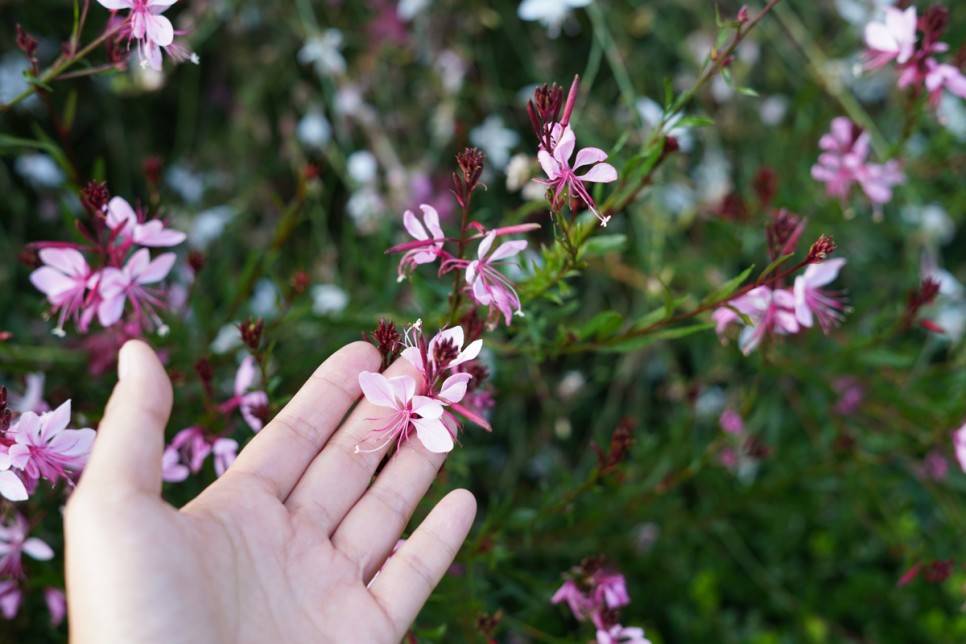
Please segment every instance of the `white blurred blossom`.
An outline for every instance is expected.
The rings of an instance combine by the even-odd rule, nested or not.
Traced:
[[[530,21],[538,21],[547,29],[549,37],[556,38],[560,33],[561,27],[570,14],[571,9],[585,7],[590,4],[592,0],[523,0],[518,7],[518,16],[521,20]]]
[[[256,282],[249,305],[252,315],[258,317],[271,318],[276,316],[278,312],[279,297],[279,293],[273,282],[267,278],[263,278]]]
[[[361,150],[351,153],[347,159],[347,168],[348,174],[351,180],[360,185],[369,185],[376,181],[378,174],[378,163],[376,157],[370,152],[365,150]]]
[[[16,171],[34,188],[55,188],[63,184],[65,180],[65,176],[52,157],[43,153],[30,152],[17,157],[15,164]]]
[[[298,53],[297,57],[299,62],[303,64],[312,64],[320,76],[341,75],[346,71],[346,63],[341,53],[341,49],[343,42],[343,34],[337,29],[328,29],[321,34],[315,35],[308,39]]]
[[[317,284],[312,287],[310,291],[310,295],[312,299],[312,311],[317,315],[323,316],[340,313],[344,310],[349,301],[348,294],[341,288],[333,284]]]
[[[641,97],[635,103],[635,107],[648,132],[661,124],[664,115],[664,109],[660,104],[646,97]],[[693,137],[688,129],[675,127],[684,115],[680,113],[669,118],[664,128],[665,134],[676,138],[681,151],[689,152],[693,146]]]
[[[306,148],[319,149],[323,148],[328,144],[331,139],[332,132],[330,124],[324,115],[320,110],[313,108],[308,111],[302,118],[297,125],[296,130],[296,137]]]
[[[497,115],[489,115],[482,124],[470,132],[470,143],[479,148],[486,154],[488,165],[502,171],[506,169],[509,162],[511,149],[519,143],[519,135],[516,131],[506,127],[501,117]]]
[[[397,6],[397,14],[402,21],[409,22],[429,6],[431,0],[400,0]]]
[[[222,233],[226,225],[234,219],[237,214],[236,210],[230,205],[224,204],[206,210],[196,215],[188,231],[188,244],[195,248],[205,248],[212,241],[218,238]]]
[[[346,205],[346,211],[355,224],[357,231],[363,234],[370,234],[375,231],[379,223],[383,219],[385,208],[385,203],[379,192],[370,187],[364,187],[352,193]]]
[[[925,244],[945,244],[952,240],[956,229],[955,224],[941,205],[933,203],[922,206],[907,205],[902,208],[901,213],[903,219],[917,228],[917,237]]]
[[[217,354],[221,354],[226,353],[242,346],[242,342],[239,328],[234,324],[229,323],[224,325],[220,328],[216,337],[212,342],[210,346],[211,350]]]

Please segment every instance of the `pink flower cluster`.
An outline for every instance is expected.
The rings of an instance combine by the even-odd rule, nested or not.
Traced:
[[[565,602],[578,621],[583,621],[589,618],[597,629],[596,640],[598,644],[650,644],[642,628],[622,626],[617,620],[619,609],[629,604],[630,600],[627,590],[624,576],[616,572],[606,569],[600,559],[591,558],[574,568],[563,584],[554,594],[550,600],[554,604]]]
[[[465,335],[462,326],[442,330],[427,342],[418,321],[406,331],[405,347],[400,354],[415,367],[421,376],[422,385],[417,395],[417,380],[408,375],[389,377],[377,372],[362,372],[359,376],[359,383],[365,397],[371,404],[392,410],[390,414],[377,419],[385,423],[371,432],[370,437],[379,437],[379,444],[367,451],[377,451],[394,441],[398,450],[414,434],[430,452],[444,453],[452,450],[461,425],[454,412],[489,430],[489,425],[480,415],[461,404],[474,377],[467,369],[482,349],[482,339],[475,339],[464,347]],[[358,445],[356,451],[362,451]]]
[[[895,7],[887,7],[884,22],[872,22],[865,27],[865,42],[869,50],[867,69],[875,69],[895,61],[899,88],[923,87],[928,94],[930,104],[935,109],[938,105],[944,89],[961,98],[966,98],[966,76],[955,66],[938,62],[934,55],[949,51],[949,46],[939,40],[948,23],[948,10],[940,6],[931,7],[919,18],[915,6],[910,6],[903,10]]]
[[[11,521],[7,523],[0,523],[0,613],[5,619],[10,620],[16,617],[23,599],[22,581],[27,577],[23,570],[22,555],[25,554],[37,561],[50,561],[54,556],[54,551],[47,543],[36,537],[28,537],[30,525],[20,513],[12,512]],[[54,625],[61,623],[66,613],[66,602],[64,594],[61,590],[49,586],[45,591],[45,599]]]
[[[213,464],[216,475],[221,477],[236,458],[239,446],[237,441],[226,436],[210,435],[201,426],[190,426],[178,432],[163,452],[162,463],[162,477],[164,481],[175,483],[184,481],[190,474],[200,472],[208,456],[213,456]],[[258,432],[265,424],[269,411],[269,398],[265,391],[251,391],[257,370],[254,358],[247,355],[237,370],[234,382],[233,396],[216,407],[218,411],[226,416],[236,409],[253,432]]]
[[[178,0],[98,0],[99,4],[113,12],[129,10],[120,30],[121,39],[133,40],[137,42],[137,49],[142,67],[148,67],[159,72],[162,67],[161,48],[178,62],[185,60],[197,63],[198,59],[196,55],[179,44],[174,42],[175,35],[183,35],[184,32],[176,31],[169,19],[161,15]]]
[[[853,185],[857,183],[872,203],[885,204],[892,198],[892,187],[901,183],[905,180],[900,163],[894,159],[882,164],[868,162],[870,150],[869,134],[859,128],[846,117],[838,117],[832,120],[830,132],[822,136],[819,142],[821,150],[818,161],[811,169],[811,174],[814,179],[825,183],[826,193],[843,201],[847,198]]]
[[[58,318],[53,334],[63,336],[65,320],[73,319],[79,330],[86,333],[95,316],[105,329],[120,321],[129,306],[131,327],[138,330],[156,327],[163,334],[167,329],[156,310],[164,307],[161,291],[147,286],[165,279],[177,259],[173,252],[163,253],[152,259],[148,247],[173,247],[187,238],[184,233],[167,228],[158,220],[146,220],[142,210],[135,211],[123,198],[115,197],[102,206],[91,227],[81,229],[90,242],[89,246],[55,242],[39,242],[38,258],[42,265],[31,273],[30,279],[33,285],[45,294]],[[82,250],[96,256],[99,266],[92,268]]]
[[[736,322],[746,324],[739,338],[739,348],[746,355],[758,347],[764,337],[769,334],[784,335],[795,334],[803,329],[812,327],[816,320],[826,334],[840,322],[846,309],[840,292],[830,291],[822,288],[835,279],[846,259],[834,259],[808,266],[802,275],[797,276],[792,289],[759,286],[732,300],[725,306],[716,309],[712,315],[718,335],[722,335],[729,325]]]
[[[606,227],[610,217],[601,214],[585,186],[584,182],[609,183],[617,180],[618,174],[614,166],[604,162],[608,155],[602,149],[590,147],[581,149],[577,154],[572,167],[570,163],[576,144],[575,136],[569,124],[554,123],[549,137],[552,147],[548,150],[541,144],[538,154],[538,159],[548,179],[535,179],[539,182],[546,184],[553,192],[551,206],[552,212],[559,212],[565,202],[565,196],[583,201],[599,220],[602,227]],[[576,174],[577,169],[587,167],[583,174]]]
[[[85,465],[91,449],[95,433],[93,429],[69,429],[72,402],[68,400],[53,411],[38,414],[32,411],[26,411],[19,415],[0,436],[0,495],[11,501],[24,501],[32,494],[41,478],[53,483],[63,479],[72,484],[74,478]]]
[[[955,456],[959,465],[964,472],[966,472],[966,423],[961,427],[953,432],[952,437]]]
[[[495,245],[497,238],[506,235],[527,232],[540,227],[534,224],[527,224],[486,231],[479,223],[473,222],[469,225],[483,232],[469,238],[470,241],[479,241],[476,251],[476,259],[468,260],[447,251],[444,244],[449,240],[440,228],[438,211],[430,205],[424,204],[420,206],[423,215],[422,223],[410,209],[404,213],[403,222],[406,229],[415,240],[388,249],[387,253],[404,252],[398,268],[398,281],[404,280],[417,265],[433,263],[440,259],[440,276],[454,270],[463,271],[465,280],[465,290],[476,304],[489,307],[491,325],[495,324],[495,315],[499,311],[508,327],[514,314],[522,316],[521,303],[512,281],[497,268],[509,264],[508,260],[523,251],[527,246],[527,240],[514,239]]]

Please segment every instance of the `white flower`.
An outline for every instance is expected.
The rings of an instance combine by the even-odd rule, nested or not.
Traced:
[[[188,244],[195,248],[205,248],[212,241],[216,239],[221,235],[224,228],[237,214],[232,206],[225,204],[208,209],[196,215],[188,233]]]
[[[378,174],[378,163],[376,157],[370,152],[365,150],[362,150],[351,153],[347,160],[347,169],[350,179],[361,185],[368,185],[374,183]]]
[[[251,314],[255,316],[268,318],[273,317],[278,313],[278,292],[274,284],[271,280],[264,278],[256,282],[250,303]]]
[[[242,342],[239,328],[234,324],[229,323],[224,325],[220,328],[216,337],[212,342],[210,346],[211,350],[217,354],[223,354],[241,346]]]
[[[945,244],[952,240],[956,229],[955,224],[941,205],[935,203],[922,206],[907,205],[900,211],[904,220],[918,227],[918,235],[925,244]]]
[[[635,102],[635,107],[641,119],[647,127],[648,131],[660,125],[664,117],[664,109],[656,102],[643,96]],[[691,150],[693,142],[689,129],[675,127],[684,115],[680,112],[669,118],[664,127],[664,131],[667,136],[671,136],[677,139],[680,149],[686,152]]]
[[[397,14],[400,19],[405,22],[409,22],[429,6],[429,0],[400,0],[397,6]]]
[[[305,43],[298,53],[298,61],[303,64],[314,64],[317,73],[321,76],[334,75],[342,75],[346,69],[346,63],[341,53],[343,38],[341,31],[334,29],[327,29],[323,34],[310,37]]]
[[[569,15],[571,9],[589,6],[591,0],[523,0],[518,8],[518,16],[521,20],[530,21],[538,21],[546,27],[550,37],[555,38],[559,35],[562,24]]]
[[[310,295],[312,299],[312,310],[315,315],[325,316],[342,312],[348,304],[349,298],[346,292],[339,287],[333,284],[319,284],[313,286],[310,291]]]
[[[328,121],[322,112],[313,108],[302,117],[296,128],[296,137],[306,148],[320,149],[325,147],[331,139],[331,127]]]
[[[497,115],[489,115],[482,124],[470,132],[470,143],[484,151],[491,166],[505,171],[510,160],[510,151],[519,142],[519,136],[516,131],[505,127],[502,119]]]
[[[370,234],[375,231],[380,221],[384,218],[385,204],[380,194],[375,190],[369,187],[364,187],[351,195],[346,205],[346,211],[355,224],[357,231],[363,234]]]
[[[183,163],[175,163],[168,167],[165,173],[165,181],[168,186],[178,194],[185,203],[190,204],[195,204],[201,201],[205,190],[205,183],[203,178],[200,174],[189,169]]]
[[[63,184],[65,180],[65,176],[52,157],[42,153],[25,153],[17,158],[15,165],[16,171],[32,186],[36,188],[55,188]]]

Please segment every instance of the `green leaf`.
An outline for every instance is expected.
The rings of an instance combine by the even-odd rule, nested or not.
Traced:
[[[714,328],[715,322],[703,322],[681,327],[657,331],[640,336],[633,337],[600,347],[600,352],[615,353],[624,353],[640,349],[659,341],[677,339]]]
[[[690,129],[714,125],[715,123],[714,119],[707,117],[695,115],[689,115],[681,118],[674,123],[674,128],[686,128]]]
[[[614,333],[623,324],[624,318],[620,313],[611,310],[601,312],[596,315],[584,325],[579,334],[580,340],[585,340],[591,338],[600,339],[608,336]]]
[[[701,304],[708,304],[726,299],[746,280],[755,267],[753,264],[736,277],[729,280],[720,286],[702,300]]]
[[[580,254],[580,258],[600,256],[612,252],[620,252],[624,250],[627,242],[627,238],[626,234],[616,233],[615,234],[597,235],[590,238],[584,245]]]
[[[743,95],[757,98],[761,95],[753,89],[749,87],[743,86],[739,86],[734,88],[738,93]]]
[[[763,272],[759,275],[756,281],[759,282],[772,272],[780,265],[786,261],[793,256],[793,252],[780,257],[775,260],[765,268]]]
[[[875,367],[884,367],[904,369],[912,367],[916,360],[916,356],[893,352],[888,350],[881,349],[873,351],[860,353],[858,360],[864,365]]]

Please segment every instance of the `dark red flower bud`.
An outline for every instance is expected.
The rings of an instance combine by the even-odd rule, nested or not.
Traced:
[[[812,245],[806,258],[806,263],[810,264],[823,262],[828,256],[836,250],[837,246],[831,237],[822,234],[817,241]]]
[[[258,351],[264,327],[264,320],[260,317],[255,321],[250,315],[246,320],[238,325],[243,343],[254,353]]]

